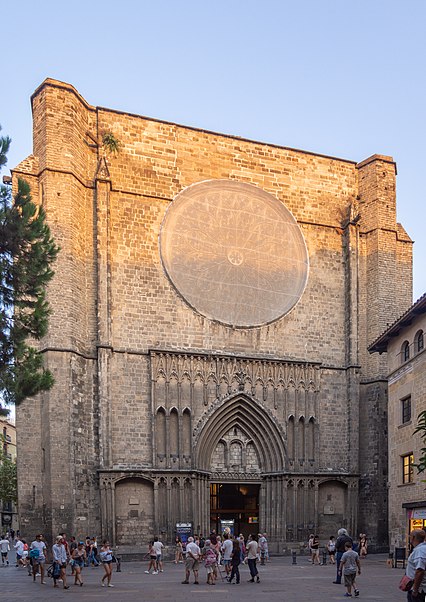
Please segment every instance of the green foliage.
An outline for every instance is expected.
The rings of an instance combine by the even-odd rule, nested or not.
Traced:
[[[114,155],[119,153],[121,145],[118,139],[112,132],[108,131],[103,133],[102,138],[102,145],[106,152]]]
[[[0,396],[5,402],[18,404],[28,397],[49,389],[53,384],[53,378],[50,372],[44,369],[42,356],[28,341],[39,340],[47,333],[49,311],[49,307],[46,297],[46,286],[53,276],[51,266],[59,251],[46,224],[44,209],[32,203],[29,184],[24,179],[19,179],[17,192],[13,199],[9,187],[2,186],[0,190]],[[0,141],[0,165],[5,163],[1,149],[9,147]]]
[[[6,455],[3,450],[3,441],[4,443],[3,435],[0,435],[0,442],[1,446],[0,451],[0,502],[10,502],[17,503],[17,473],[16,462],[13,461],[6,457]]]
[[[426,445],[426,410],[421,412],[418,416],[417,421],[417,426],[414,432],[414,434],[420,433],[422,441]],[[426,447],[422,447],[421,450],[421,455],[417,464],[413,465],[417,468],[418,473],[423,473],[426,469]]]

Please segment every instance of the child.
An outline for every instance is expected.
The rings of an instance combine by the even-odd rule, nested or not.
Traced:
[[[358,568],[358,575],[361,575],[361,567],[358,553],[352,549],[352,543],[348,541],[345,544],[345,551],[342,556],[339,567],[339,573],[344,575],[344,581],[347,591],[344,597],[352,597],[352,589],[353,587],[355,597],[359,596],[359,590],[356,588],[355,579]]]

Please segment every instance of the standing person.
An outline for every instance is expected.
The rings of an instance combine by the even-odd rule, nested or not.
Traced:
[[[193,571],[194,577],[194,584],[199,584],[198,578],[199,564],[199,560],[201,553],[200,549],[197,544],[194,543],[194,539],[192,536],[188,538],[188,542],[186,548],[185,575],[185,579],[181,582],[184,584],[189,584],[189,579],[191,570]]]
[[[89,548],[90,546],[90,548],[88,560],[88,566],[94,565],[93,566],[98,568],[99,564],[99,563],[97,559],[97,544],[96,537],[94,537],[90,539]]]
[[[150,541],[148,545],[148,553],[150,560],[148,568],[145,572],[146,574],[150,574],[151,572],[151,568],[153,569],[153,573],[151,573],[155,575],[158,574],[157,565],[157,559],[156,552],[154,548],[154,541]]]
[[[310,557],[310,560],[312,564],[313,562],[312,544],[314,538],[314,534],[310,534],[307,545]]]
[[[101,548],[100,555],[100,559],[104,568],[105,573],[101,580],[101,584],[104,588],[105,584],[105,578],[107,581],[107,587],[115,587],[111,582],[112,574],[112,564],[113,554],[108,541],[104,540]]]
[[[160,542],[158,537],[155,537],[153,543],[153,549],[156,556],[156,567],[157,573],[159,572],[163,572],[162,554],[162,550],[164,546],[162,542],[161,541]]]
[[[9,541],[4,534],[3,536],[2,534],[0,541],[0,547],[2,563],[4,566],[4,564],[9,565],[8,554],[10,550],[10,546]]]
[[[344,552],[345,552],[345,546],[346,542],[353,543],[352,538],[350,538],[348,534],[346,529],[342,528],[338,530],[338,537],[336,541],[336,570],[337,568],[336,580],[332,582],[335,584],[341,584],[341,574],[339,571],[340,562]]]
[[[47,555],[47,550],[45,542],[43,540],[43,534],[37,534],[35,540],[31,543],[29,555],[32,563],[32,569],[33,581],[35,581],[39,569],[40,572],[40,583],[44,585],[45,564]]]
[[[410,591],[407,592],[407,602],[425,602],[426,584],[426,531],[422,529],[410,531],[410,542],[413,548],[411,553],[408,558],[407,563],[406,574],[409,579],[413,581]]]
[[[207,575],[207,584],[211,585],[215,585],[215,579],[217,563],[217,553],[214,547],[211,544],[211,540],[207,539],[203,548],[201,552],[204,559]]]
[[[244,561],[244,557],[246,552],[245,545],[245,540],[243,534],[240,534],[238,538],[239,539],[240,547],[240,551],[241,563],[245,562]]]
[[[366,557],[368,552],[368,542],[366,534],[362,533],[360,533],[359,540],[359,554],[361,559]]]
[[[260,581],[257,566],[256,566],[258,550],[258,544],[254,536],[250,535],[246,546],[247,552],[247,560],[251,576],[250,582],[254,583],[255,577],[258,584]]]
[[[73,555],[73,551],[77,548],[77,544],[75,536],[71,536],[69,546],[69,555],[71,558],[71,576],[74,576],[75,572],[74,566],[75,566],[74,562],[72,560]]]
[[[231,564],[232,570],[229,579],[229,583],[233,583],[234,575],[236,578],[236,584],[240,584],[240,579],[239,566],[241,562],[241,553],[239,541],[238,539],[233,541],[233,546],[231,558]]]
[[[265,565],[265,561],[267,557],[268,551],[268,545],[266,537],[266,534],[259,533],[259,539],[258,539],[260,555],[261,565]]]
[[[345,551],[340,559],[339,571],[341,575],[343,571],[345,585],[347,590],[344,597],[352,597],[352,588],[353,588],[355,597],[359,596],[359,590],[357,589],[355,581],[357,570],[358,568],[358,575],[361,575],[361,567],[358,553],[352,549],[352,543],[348,541],[345,544]]]
[[[312,564],[316,564],[318,565],[320,564],[319,555],[319,540],[318,535],[315,534],[312,541],[311,546],[312,560]]]
[[[83,586],[82,575],[82,570],[85,564],[86,554],[84,542],[80,541],[72,551],[72,557],[73,569],[75,577],[74,584],[77,585]]]
[[[175,540],[175,558],[174,562],[175,564],[184,562],[183,561],[183,550],[182,543],[180,537],[177,536]]]
[[[221,549],[223,556],[223,562],[225,569],[226,577],[229,577],[231,570],[231,557],[233,549],[233,544],[229,536],[228,532],[224,532],[224,540],[222,544]]]
[[[329,543],[328,541],[327,548],[329,556],[329,560],[330,564],[335,564],[335,553],[336,545],[335,538],[334,536],[330,536]]]
[[[66,549],[64,544],[64,540],[62,535],[58,535],[56,538],[56,543],[52,547],[52,551],[53,561],[56,566],[56,571],[54,565],[53,575],[54,587],[58,587],[56,582],[58,579],[62,579],[64,589],[69,589],[66,578],[67,554]],[[59,575],[58,572],[58,566],[59,568]]]

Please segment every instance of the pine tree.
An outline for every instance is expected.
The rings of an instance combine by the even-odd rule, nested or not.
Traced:
[[[9,187],[3,185],[0,190],[0,399],[7,403],[19,404],[25,399],[52,388],[53,382],[53,375],[44,368],[42,354],[30,343],[40,340],[47,332],[49,312],[49,307],[46,297],[46,287],[54,273],[51,268],[59,250],[52,237],[46,221],[44,209],[31,201],[30,188],[26,181],[19,177],[17,191],[13,198]],[[0,137],[0,166],[5,165],[10,142],[9,137]]]

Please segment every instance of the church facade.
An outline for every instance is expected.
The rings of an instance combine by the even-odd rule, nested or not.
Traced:
[[[360,163],[211,132],[89,105],[71,85],[48,78],[33,94],[33,152],[12,173],[29,181],[34,199],[43,206],[60,251],[48,295],[52,310],[48,336],[41,342],[46,365],[56,377],[53,390],[17,407],[19,502],[22,534],[66,532],[78,536],[97,533],[125,551],[158,534],[168,543],[174,539],[177,523],[191,523],[192,531],[205,533],[229,525],[237,532],[267,532],[272,552],[282,552],[315,531],[323,540],[343,526],[353,534],[363,530],[377,549],[387,544],[387,413],[386,356],[369,356],[367,346],[411,305],[412,242],[396,219],[395,164],[391,157],[376,154]],[[108,138],[118,143],[119,153],[109,152]]]

